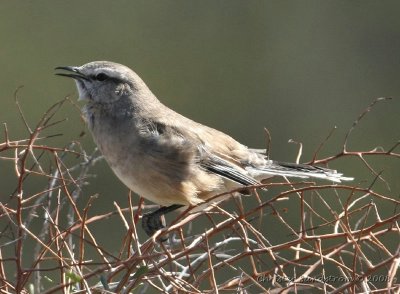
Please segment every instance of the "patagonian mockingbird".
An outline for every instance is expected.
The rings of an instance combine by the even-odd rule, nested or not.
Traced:
[[[98,147],[111,168],[117,176],[128,188],[147,199],[162,206],[159,210],[143,215],[142,226],[147,234],[151,235],[163,226],[161,216],[180,207],[196,205],[218,194],[242,187],[260,184],[262,180],[275,176],[306,178],[317,178],[336,182],[351,180],[334,170],[310,165],[274,161],[267,158],[265,150],[248,148],[225,133],[196,122],[179,114],[161,103],[139,76],[131,69],[123,65],[106,61],[97,61],[78,66],[65,66],[55,68],[63,71],[56,74],[74,79],[79,93],[79,99],[86,101],[83,111],[87,124]]]

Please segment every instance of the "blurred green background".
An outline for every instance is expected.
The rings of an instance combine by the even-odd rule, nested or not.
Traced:
[[[339,128],[320,155],[331,155],[340,151],[345,134],[353,122],[375,97],[392,96],[395,100],[377,105],[356,130],[349,141],[349,149],[368,150],[378,145],[389,149],[399,138],[400,54],[400,1],[394,1],[203,1],[103,1],[2,1],[0,5],[0,121],[7,123],[11,139],[26,138],[27,134],[17,112],[12,94],[18,86],[25,85],[19,93],[20,101],[29,122],[34,125],[49,106],[69,94],[76,98],[75,84],[70,80],[54,76],[54,66],[77,65],[96,60],[109,60],[127,65],[138,73],[162,102],[188,117],[228,133],[246,145],[256,148],[264,148],[266,140],[263,128],[267,126],[272,136],[271,156],[277,160],[295,161],[298,146],[287,143],[289,139],[304,142],[302,162],[311,160],[313,153],[335,125]],[[96,172],[98,178],[91,179],[83,197],[99,192],[100,196],[94,208],[99,213],[111,210],[113,201],[126,204],[127,189],[117,180],[105,163],[100,163]],[[56,127],[55,133],[62,132],[65,136],[52,139],[48,144],[63,146],[71,140],[76,140],[85,128],[76,109],[68,103],[57,117],[68,117],[68,121]],[[370,183],[374,177],[356,159],[336,162],[332,165],[361,182]],[[1,201],[5,201],[15,187],[15,177],[8,169],[0,168]],[[377,162],[377,170],[390,169],[385,175],[392,179],[399,178],[399,167],[387,162]],[[107,241],[120,240],[123,233],[116,230],[107,230]],[[81,141],[89,152],[95,146],[87,134]],[[398,180],[391,189],[399,191]]]

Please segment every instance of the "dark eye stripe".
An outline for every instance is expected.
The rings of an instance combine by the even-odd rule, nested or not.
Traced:
[[[118,78],[114,77],[112,77],[104,73],[100,73],[98,74],[89,76],[91,80],[100,81],[107,81],[105,80],[112,82],[118,83],[122,82],[122,80]],[[106,76],[108,78],[102,77],[104,76],[99,77],[100,74]],[[103,79],[104,78],[106,79]]]
[[[99,73],[94,76],[93,77],[94,80],[100,81],[104,81],[110,78],[109,77],[107,74],[100,72],[102,73]]]

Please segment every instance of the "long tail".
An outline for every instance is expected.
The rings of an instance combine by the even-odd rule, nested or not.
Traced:
[[[331,181],[340,183],[342,181],[351,181],[355,178],[349,177],[344,177],[342,173],[339,173],[335,170],[314,166],[303,164],[299,164],[282,162],[272,161],[268,161],[268,164],[262,167],[253,168],[251,169],[257,173],[257,178],[262,178],[263,175],[278,176],[296,177],[303,178],[317,178]]]

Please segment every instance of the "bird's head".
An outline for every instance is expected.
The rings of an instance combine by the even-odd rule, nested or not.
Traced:
[[[148,91],[147,87],[138,75],[129,68],[123,65],[106,61],[95,61],[79,66],[64,66],[56,67],[56,70],[62,70],[65,72],[57,72],[56,75],[73,78],[75,80],[79,94],[79,100],[88,100],[95,103],[102,103],[100,104],[112,103],[118,100],[122,97],[127,96],[133,97],[144,91]]]

